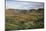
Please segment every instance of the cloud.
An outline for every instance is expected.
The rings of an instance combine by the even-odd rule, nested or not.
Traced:
[[[9,1],[29,1],[40,2],[44,2],[44,0],[6,0]]]
[[[43,5],[45,4],[38,2],[40,3],[36,2],[29,2],[25,1],[23,2],[22,0],[22,2],[19,0],[20,1],[16,0],[7,0],[6,3],[6,8],[10,8],[21,9],[27,9],[38,8],[43,8]]]

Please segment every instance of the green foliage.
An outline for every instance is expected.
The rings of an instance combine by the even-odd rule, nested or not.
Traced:
[[[42,18],[37,16],[33,16],[32,19],[32,21],[26,21],[28,22],[22,21],[18,21],[13,18],[14,19],[10,18],[7,18],[7,15],[6,18],[7,19],[9,19],[5,21],[7,22],[6,25],[6,29],[11,29],[9,30],[18,29],[16,30],[23,29],[28,29],[39,28],[43,28],[44,27],[44,23],[43,25],[42,21],[40,23],[40,18],[42,20],[43,16]]]
[[[15,16],[7,16],[5,17],[6,21],[6,30],[13,30],[16,29],[14,30],[26,29],[33,29],[40,28],[44,28],[44,16],[43,15],[39,15],[39,13],[36,13],[36,10],[33,14],[33,11],[32,14],[26,14]],[[25,14],[25,11],[24,12]],[[37,10],[37,12],[38,12],[38,11]],[[42,11],[42,13],[43,13],[43,12]],[[35,16],[35,14],[36,14],[36,15]]]

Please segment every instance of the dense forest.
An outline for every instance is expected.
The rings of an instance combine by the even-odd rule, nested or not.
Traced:
[[[44,9],[42,8],[38,8],[40,9],[34,9],[26,10],[14,9],[6,9],[5,12],[5,29],[8,30],[20,30],[31,29],[35,29],[44,28]]]

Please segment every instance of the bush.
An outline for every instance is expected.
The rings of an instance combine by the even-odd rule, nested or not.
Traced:
[[[16,29],[14,30],[26,29],[33,29],[40,28],[44,28],[44,24],[43,20],[44,22],[44,17],[43,16],[35,15],[37,16],[31,15],[33,16],[29,15],[26,16],[27,15],[25,15],[23,16],[17,16],[19,17],[13,16],[6,16],[6,30],[12,30]],[[17,18],[17,19],[16,20],[16,18]],[[24,20],[23,21],[23,19],[24,19]]]

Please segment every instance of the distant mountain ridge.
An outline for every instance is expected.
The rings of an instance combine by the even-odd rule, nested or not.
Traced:
[[[25,14],[26,12],[27,14],[33,12],[34,13],[35,11],[37,11],[37,12],[39,11],[40,12],[40,10],[44,10],[43,8],[40,8],[40,9],[36,10],[35,9],[30,9],[30,10],[22,10],[22,9],[7,9],[5,10],[5,14],[6,16],[14,16],[18,14]],[[33,11],[34,11],[34,12]]]

